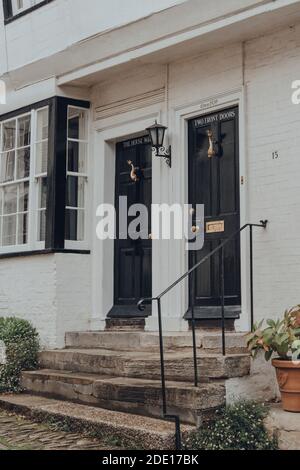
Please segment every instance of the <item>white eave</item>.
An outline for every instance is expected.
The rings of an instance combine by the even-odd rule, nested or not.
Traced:
[[[300,0],[275,0],[271,2],[207,24],[155,41],[138,48],[126,51],[79,69],[62,75],[58,77],[58,86],[68,85],[91,85],[98,80],[107,76],[106,72],[120,66],[137,61],[141,63],[167,63],[185,57],[187,52],[191,55],[238,41],[244,41],[264,34],[268,31],[274,30],[287,25],[292,25],[300,20]]]
[[[136,64],[168,63],[186,57],[187,51],[190,56],[231,43],[245,41],[262,35],[288,25],[292,26],[300,21],[300,0],[267,0],[254,7],[245,9],[234,14],[194,26],[173,34],[160,35],[160,39],[147,41],[138,46],[110,53],[108,45],[112,37],[101,35],[88,39],[71,47],[67,50],[23,67],[8,74],[18,88],[39,80],[44,80],[52,76],[57,78],[57,85],[61,87],[70,86],[89,87],[114,75],[119,74]],[[89,61],[88,50],[92,51],[91,58],[98,51],[103,51],[103,44],[108,53],[98,60]],[[133,34],[134,31],[124,29],[120,31],[114,31],[109,34]],[[86,56],[86,64],[82,65],[82,60]],[[140,28],[145,28],[148,24],[143,24]],[[119,41],[122,45],[122,35]],[[75,66],[79,62],[81,66]],[[73,63],[73,68],[69,65]]]

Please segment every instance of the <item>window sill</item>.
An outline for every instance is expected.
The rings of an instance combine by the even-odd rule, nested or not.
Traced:
[[[4,23],[6,25],[38,9],[48,4],[54,0],[45,0],[41,2],[25,10],[24,10],[17,14],[13,16],[8,16],[10,17],[5,18]]]
[[[68,249],[63,249],[59,250],[55,249],[42,249],[40,250],[26,251],[14,252],[0,253],[0,260],[10,258],[25,257],[41,255],[54,254],[60,253],[67,254],[78,254],[89,255],[91,254],[90,250]]]

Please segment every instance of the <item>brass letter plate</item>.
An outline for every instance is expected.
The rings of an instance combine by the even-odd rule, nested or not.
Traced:
[[[206,233],[220,233],[225,231],[225,221],[214,221],[212,222],[207,222],[206,225]]]

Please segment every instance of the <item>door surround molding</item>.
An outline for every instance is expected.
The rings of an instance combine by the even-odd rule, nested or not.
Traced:
[[[120,240],[117,235],[114,246],[114,306],[108,314],[108,318],[144,318],[151,315],[151,305],[147,305],[145,310],[141,312],[137,305],[141,298],[152,298],[152,242],[150,238],[135,240]],[[115,194],[116,228],[120,228],[118,218],[120,213],[119,196],[131,197],[131,204],[147,204],[149,218],[147,222],[151,224],[152,182],[152,148],[148,134],[146,131],[142,139],[130,139],[116,143],[115,176]],[[143,173],[142,178],[132,173],[135,166]],[[128,217],[127,229],[135,217]],[[151,225],[149,225],[147,235],[151,232]],[[130,266],[126,266],[128,261]]]
[[[93,134],[91,138],[93,145],[93,153],[94,169],[91,182],[91,191],[93,195],[92,218],[92,227],[96,227],[99,220],[96,216],[96,210],[99,204],[108,203],[114,204],[115,198],[115,143],[145,134],[145,129],[154,123],[155,118],[159,121],[163,119],[161,107],[156,106],[137,116],[122,115],[122,119],[114,122],[110,119],[106,121],[95,121]],[[92,253],[91,282],[92,286],[91,311],[91,328],[103,330],[108,313],[114,305],[114,240],[99,241],[96,236],[96,229],[92,233]],[[155,243],[152,249],[152,278],[154,293],[155,291],[158,268],[155,261],[159,258],[158,247]],[[160,168],[159,163],[153,160],[153,169],[152,201],[155,199],[155,182],[159,177]]]
[[[188,167],[187,163],[188,141],[188,120],[206,114],[216,112],[224,108],[239,105],[239,119],[240,175],[244,176],[245,184],[240,187],[240,212],[241,224],[248,222],[247,167],[245,120],[245,92],[242,87],[169,109],[168,124],[172,146],[174,164],[172,169],[165,168],[158,159],[153,159],[153,175],[152,202],[177,202],[183,204],[188,200]],[[166,122],[166,113],[165,104],[149,106],[147,110],[139,110],[133,113],[126,113],[117,117],[94,122],[91,138],[94,166],[94,170],[91,176],[91,191],[93,196],[92,217],[92,228],[97,226],[96,208],[100,204],[106,202],[114,203],[115,185],[115,142],[144,134],[145,128],[152,124],[155,119],[161,122]],[[113,267],[114,245],[113,241],[100,242],[96,237],[95,230],[92,230],[92,259],[91,277],[92,287],[91,310],[91,329],[104,329],[106,317],[114,302],[113,289]],[[188,254],[185,250],[185,241],[170,240],[167,246],[160,243],[153,243],[152,273],[153,293],[157,294],[162,285],[166,287],[188,268]],[[188,285],[183,283],[165,298],[164,307],[166,314],[167,327],[173,331],[185,331],[188,326],[183,317],[188,305]],[[241,237],[241,274],[242,316],[236,328],[246,331],[250,326],[250,310],[247,235]],[[154,305],[152,316],[147,321],[147,329],[157,330],[157,313]],[[161,264],[162,257],[166,264]],[[165,184],[161,188],[162,180]]]
[[[239,106],[239,160],[240,176],[244,176],[244,185],[240,184],[240,223],[242,225],[248,222],[248,187],[247,183],[246,124],[246,110],[245,87],[242,86],[235,89],[226,91],[222,93],[207,97],[188,104],[175,107],[173,116],[174,122],[174,134],[172,144],[174,161],[178,167],[176,174],[176,181],[172,183],[178,185],[178,196],[182,204],[188,200],[188,167],[186,157],[188,154],[188,121],[194,118],[213,113],[232,106]],[[249,256],[247,252],[248,240],[248,234],[243,234],[241,238],[241,288],[242,310],[241,318],[237,324],[237,328],[246,331],[250,325],[250,306],[248,261]],[[188,297],[188,284],[187,282],[177,289],[177,296],[175,301],[182,311],[187,311],[189,302]],[[174,261],[173,272],[183,273],[187,270],[189,265],[188,258],[188,252],[185,251],[183,241],[182,246],[181,255]]]

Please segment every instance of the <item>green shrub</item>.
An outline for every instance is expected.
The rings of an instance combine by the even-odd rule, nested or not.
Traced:
[[[28,321],[13,317],[7,318],[0,318],[0,340],[4,343],[6,351],[6,359],[5,364],[0,364],[0,392],[17,392],[21,390],[20,383],[20,375],[22,370],[31,370],[36,368],[38,361],[39,341],[37,332]]]
[[[186,449],[195,450],[277,450],[277,445],[276,439],[269,436],[264,426],[264,419],[267,414],[267,409],[262,405],[252,402],[239,402],[223,409],[216,414],[216,419],[193,434],[188,438],[185,444]]]

